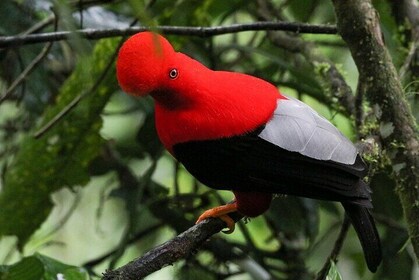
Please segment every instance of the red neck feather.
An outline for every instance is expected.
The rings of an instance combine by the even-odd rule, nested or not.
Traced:
[[[244,134],[253,130],[269,121],[276,107],[277,99],[282,97],[276,87],[267,82],[252,76],[233,72],[213,71],[207,68],[198,62],[178,52],[173,67],[178,67],[179,77],[175,80],[169,81],[159,90],[151,94],[156,99],[156,125],[159,136],[166,148],[171,152],[173,145],[189,141],[200,140],[208,140]]]

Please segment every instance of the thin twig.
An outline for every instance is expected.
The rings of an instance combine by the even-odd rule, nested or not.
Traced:
[[[87,91],[82,93],[76,97],[62,110],[56,115],[47,123],[37,131],[34,134],[34,138],[37,139],[41,137],[43,135],[49,130],[74,108],[75,108],[77,104],[81,101],[81,99],[87,95],[87,93],[92,92],[92,89],[91,91]]]
[[[87,95],[96,91],[103,80],[106,76],[116,58],[119,49],[123,42],[122,39],[121,41],[113,54],[101,75],[97,80],[90,90],[83,92],[77,96],[68,104],[56,115],[48,122],[37,131],[34,134],[34,138],[38,139],[43,135],[62,119],[66,115],[74,108],[75,108],[80,101]]]
[[[162,222],[159,222],[154,225],[139,232],[133,236],[129,239],[127,245],[132,244],[136,242],[142,238],[154,232],[160,228],[164,225]],[[88,261],[82,266],[88,269],[92,269],[95,266],[101,263],[110,257],[117,252],[120,248],[119,247],[95,259]]]
[[[20,45],[55,41],[66,40],[75,36],[79,36],[90,40],[122,36],[129,36],[142,31],[151,30],[176,35],[183,35],[205,37],[249,31],[289,31],[299,33],[326,34],[337,34],[336,26],[332,25],[313,25],[305,23],[274,21],[257,22],[240,24],[234,24],[227,26],[201,27],[187,26],[157,26],[153,27],[147,26],[138,26],[119,29],[85,29],[73,31],[65,31],[25,35],[7,36],[0,37],[0,48],[14,47]]]
[[[27,77],[36,67],[50,51],[53,44],[53,42],[48,42],[39,54],[32,61],[21,73],[14,81],[10,86],[0,98],[0,104],[10,97],[9,96],[13,93],[13,92]],[[57,17],[54,12],[52,16],[52,20],[54,20],[54,30],[58,29],[57,28]],[[25,32],[25,33],[34,32],[32,31],[34,30],[30,29]],[[23,36],[29,36],[27,35],[20,35]]]
[[[322,280],[326,279],[326,277],[329,271],[331,266],[331,262],[336,262],[342,247],[348,231],[349,230],[350,222],[349,218],[345,215],[344,221],[343,221],[340,232],[336,241],[334,245],[333,249],[322,268],[319,272],[315,280]]]
[[[83,1],[81,0],[79,0],[77,5],[79,10],[80,21],[79,24],[81,30],[83,27],[84,20],[83,11]]]
[[[116,2],[116,0],[79,0],[75,0],[73,1],[69,1],[68,5],[71,6],[76,7],[80,7],[84,9],[88,8],[92,6],[107,4],[114,2]]]
[[[20,85],[35,68],[49,52],[52,46],[53,42],[49,42],[28,66],[21,73],[14,81],[10,86],[0,98],[0,104],[10,97],[9,96],[13,93],[13,92],[16,88],[16,87]]]
[[[120,41],[113,54],[101,75],[97,80],[90,90],[82,93],[76,97],[62,110],[53,118],[46,124],[34,133],[34,138],[38,139],[56,124],[67,114],[74,108],[75,108],[80,101],[86,96],[90,93],[92,93],[96,91],[101,83],[104,79],[111,68],[115,59],[117,58],[118,52],[124,41],[124,36]],[[131,26],[137,23],[137,20],[134,20],[131,24]]]
[[[348,116],[353,116],[355,111],[355,102],[352,90],[346,82],[344,78],[335,65],[326,57],[320,54],[314,45],[297,36],[291,36],[288,34],[273,32],[268,32],[268,39],[276,46],[292,53],[297,53],[303,56],[310,65],[317,77],[316,78],[329,94],[321,94],[329,100],[333,98],[338,98],[340,106],[335,105],[336,102],[328,101],[332,104],[333,109]],[[266,20],[275,17],[269,1],[259,0],[256,15],[257,19]],[[320,72],[318,69],[319,65],[323,65]]]
[[[22,33],[21,35],[26,35],[30,34],[35,33],[41,30],[47,26],[53,23],[55,19],[55,15],[53,14],[45,18],[41,21],[35,24]]]
[[[374,218],[377,222],[382,224],[389,228],[400,231],[407,231],[407,228],[401,224],[401,223],[386,215],[377,213],[374,213],[373,216]]]

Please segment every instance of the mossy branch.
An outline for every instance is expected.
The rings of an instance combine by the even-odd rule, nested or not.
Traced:
[[[337,19],[338,31],[349,46],[351,53],[359,71],[359,88],[363,89],[363,93],[371,105],[380,108],[381,113],[377,117],[380,125],[391,126],[392,130],[381,137],[383,147],[389,154],[393,155],[391,159],[393,166],[404,166],[393,174],[398,183],[397,192],[400,198],[408,225],[409,232],[416,255],[419,260],[419,189],[418,184],[419,142],[416,125],[409,106],[407,102],[397,73],[387,49],[384,43],[377,13],[370,0],[356,0],[352,1],[338,0],[333,0]]]

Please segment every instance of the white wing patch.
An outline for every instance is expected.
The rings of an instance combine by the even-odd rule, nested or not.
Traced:
[[[289,151],[299,152],[301,154],[319,160],[331,160],[335,162],[352,165],[356,161],[357,151],[354,145],[334,126],[329,121],[322,117],[310,107],[297,99],[287,97],[289,100],[283,99],[278,100],[277,107],[272,118],[267,124],[264,129],[258,136],[263,139]]]

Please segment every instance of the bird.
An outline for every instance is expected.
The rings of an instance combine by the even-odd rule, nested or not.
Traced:
[[[208,218],[220,218],[225,222],[230,232],[234,230],[234,221],[227,215],[236,211],[247,217],[257,217],[268,210],[275,194],[291,195],[338,202],[342,204],[359,238],[369,270],[375,272],[382,259],[380,240],[371,211],[372,205],[370,188],[363,179],[367,175],[368,169],[353,143],[344,136],[337,128],[302,101],[282,94],[276,86],[258,77],[236,72],[213,70],[181,52],[177,52],[166,38],[154,32],[146,31],[135,34],[127,39],[120,48],[116,62],[116,76],[122,91],[137,97],[150,96],[154,99],[155,125],[160,140],[169,153],[182,164],[196,178],[208,187],[219,190],[231,190],[235,199],[230,203],[207,210],[198,219],[198,223]]]

